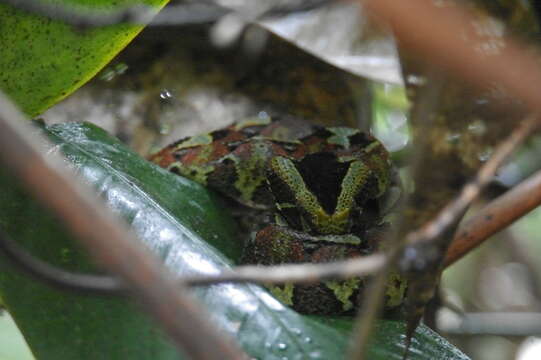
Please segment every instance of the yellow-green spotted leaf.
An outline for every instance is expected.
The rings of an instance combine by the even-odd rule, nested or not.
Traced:
[[[78,28],[60,21],[22,11],[11,6],[0,3],[0,89],[5,92],[31,117],[39,114],[71,93],[91,78],[137,35],[144,27],[140,25],[121,24],[96,28]],[[87,11],[104,11],[104,15],[111,11],[117,11],[131,4],[142,4],[155,7],[157,12],[168,0],[141,0],[142,2],[103,0],[56,0],[48,2],[64,6],[79,6]]]

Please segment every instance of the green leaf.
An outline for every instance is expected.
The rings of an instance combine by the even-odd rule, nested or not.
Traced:
[[[35,116],[62,99],[78,88],[91,78],[137,35],[144,27],[126,24],[90,29],[76,29],[72,26],[40,16],[27,13],[4,4],[0,4],[0,89],[8,94],[28,116]],[[85,6],[81,9],[111,11],[135,3],[129,0],[114,1],[110,0],[48,0],[53,3]],[[137,3],[150,5],[156,7],[156,11],[166,4],[168,0],[145,0]]]
[[[88,124],[64,124],[49,128],[47,133],[55,145],[53,150],[63,152],[83,179],[92,185],[112,209],[126,219],[144,243],[178,274],[214,273],[232,264],[218,249],[232,257],[238,257],[240,247],[231,219],[219,208],[216,198],[203,187],[158,168],[142,159],[100,129]],[[0,294],[38,359],[176,359],[173,348],[165,342],[147,318],[125,300],[68,294],[47,288],[18,274],[0,259]],[[250,355],[259,359],[340,359],[345,355],[352,319],[325,319],[302,316],[285,307],[257,285],[222,284],[194,289],[194,293],[209,310],[216,325],[233,336]],[[34,254],[54,264],[77,271],[91,271],[91,266],[49,214],[21,193],[0,169],[0,225]],[[467,359],[458,350],[434,333],[422,328],[416,335],[410,359]],[[381,322],[370,352],[370,359],[400,359],[403,351],[402,338],[404,328],[401,322]]]

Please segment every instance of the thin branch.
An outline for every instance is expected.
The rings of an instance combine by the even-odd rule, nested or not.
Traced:
[[[181,286],[200,286],[223,283],[236,283],[249,282],[262,284],[311,283],[327,280],[339,280],[353,277],[371,275],[385,265],[385,256],[380,254],[367,256],[338,262],[319,264],[308,264],[288,265],[264,267],[260,266],[240,266],[216,275],[206,275],[184,276],[177,279],[177,283]],[[105,275],[89,275],[70,272],[44,262],[29,253],[0,230],[0,250],[13,264],[26,273],[47,284],[61,289],[86,293],[92,293],[104,295],[127,295],[127,289],[125,285],[116,278]]]
[[[186,277],[182,277],[179,281],[187,285],[194,286],[207,285],[228,282],[249,282],[263,284],[306,283],[312,283],[327,280],[337,280],[346,279],[354,277],[371,275],[380,270],[386,264],[386,257],[381,254],[376,254],[342,261],[318,264],[295,264],[265,267],[263,266],[242,266],[234,268],[230,271],[226,271],[214,276],[210,275]]]
[[[395,266],[404,247],[404,243],[400,236],[409,230],[410,224],[405,221],[403,217],[390,237],[389,242],[392,246],[388,253],[388,259],[387,266],[376,275],[370,286],[370,290],[364,293],[366,294],[361,311],[357,314],[353,334],[351,338],[348,359],[361,360],[365,358],[368,342],[375,322],[381,310],[390,267]],[[443,83],[440,77],[434,74],[435,81],[430,82],[427,86],[422,89],[422,95],[416,107],[414,107],[412,117],[428,126],[431,119],[430,115],[434,110],[440,96]],[[417,146],[412,155],[412,166],[415,172],[419,171],[422,165],[422,158],[427,153]],[[408,203],[406,198],[404,204]]]
[[[478,196],[482,190],[493,178],[497,170],[508,157],[539,125],[538,116],[530,115],[503,141],[499,144],[488,161],[483,165],[476,175],[475,179],[464,186],[458,197],[442,209],[439,214],[420,229],[409,234],[406,238],[406,242],[411,245],[421,243],[427,243],[440,236],[447,230],[450,225],[456,222],[458,216],[464,213],[467,208]]]
[[[466,209],[493,177],[496,171],[517,146],[521,144],[532,131],[537,127],[539,122],[536,116],[531,115],[524,120],[512,133],[509,137],[500,143],[489,160],[482,167],[477,174],[475,180],[465,185],[457,198],[441,210],[439,214],[420,229],[409,233],[406,237],[406,247],[421,243],[426,244],[441,236],[459,217]],[[363,359],[366,343],[381,302],[389,269],[385,268],[379,273],[374,281],[373,288],[363,307],[362,314],[359,318],[358,324],[356,324],[350,356],[351,359]],[[413,252],[414,258],[400,258],[401,263],[410,265],[418,262],[419,252]],[[389,255],[388,265],[392,266],[403,249],[402,247]],[[426,259],[432,261],[438,259]]]
[[[249,282],[263,284],[308,283],[326,280],[336,280],[359,276],[371,275],[380,270],[385,264],[385,255],[378,254],[350,260],[317,265],[311,264],[271,266],[240,266],[216,275],[203,275],[179,278],[177,281],[187,286],[199,286],[223,283],[236,283]],[[541,170],[483,208],[473,217],[460,227],[447,253],[444,266],[448,267],[485,241],[496,232],[500,231],[541,204]],[[35,258],[6,236],[6,234],[0,231],[0,249],[7,257],[24,271],[44,282],[64,289],[110,295],[126,293],[126,288],[119,281],[110,276],[100,275],[77,274],[60,269]]]
[[[527,179],[490,203],[483,208],[472,218],[460,227],[447,253],[444,266],[446,267],[451,265],[475,248],[481,244],[492,235],[503,229],[541,204],[541,171],[538,171]]]
[[[538,100],[541,96],[541,91],[537,85],[541,80],[541,71],[539,67],[539,59],[527,50],[506,38],[498,37],[499,44],[496,50],[491,52],[483,51],[488,39],[475,29],[476,19],[453,2],[443,1],[420,0],[405,2],[386,0],[357,0],[376,16],[373,17],[391,26],[398,41],[413,54],[421,58],[430,59],[430,63],[451,71],[468,81],[482,88],[492,85],[496,82],[512,95],[522,100],[535,113],[541,112],[541,106]],[[450,212],[442,212],[443,216],[437,220],[438,226],[432,228],[426,233],[430,236],[420,236],[425,229],[423,228],[409,237],[410,242],[416,242],[420,245],[426,244],[432,239],[431,235],[441,234],[464,210],[467,205],[477,196],[476,191],[483,187],[476,184],[470,187],[464,197],[451,208]],[[366,336],[356,337],[354,359],[362,359],[364,346],[367,340]],[[371,328],[371,318],[360,323]],[[379,294],[369,296],[381,299],[381,285]],[[418,254],[417,250],[410,253]]]
[[[475,215],[459,228],[447,252],[444,263],[444,267],[448,267],[477,247],[494,234],[503,229],[541,204],[541,170],[533,175],[484,207]],[[216,275],[205,275],[179,278],[178,281],[188,286],[197,286],[229,282],[250,282],[263,284],[306,283],[334,279],[344,279],[349,277],[370,275],[378,271],[384,262],[383,255],[377,255],[333,263],[314,265],[309,264],[297,265],[287,265],[266,267],[244,266],[234,268]],[[16,244],[8,243],[4,236],[0,236],[0,249],[26,271],[55,286],[75,290],[105,294],[112,294],[126,291],[120,284],[112,285],[115,281],[113,277],[78,274],[70,273],[34,259]]]
[[[406,349],[408,349],[414,332],[422,317],[426,305],[433,295],[438,283],[440,274],[443,267],[443,260],[453,237],[452,236],[460,219],[468,208],[494,176],[497,170],[507,158],[526,138],[539,124],[538,116],[530,115],[517,126],[510,135],[499,144],[490,158],[477,173],[475,179],[464,186],[458,196],[447,205],[431,220],[417,230],[409,233],[405,238],[405,244],[400,260],[400,268],[411,280],[406,301],[406,308],[408,312],[408,321],[406,333]]]
[[[33,133],[24,115],[0,92],[0,159],[4,166],[9,167],[29,192],[57,214],[67,228],[84,247],[92,258],[111,273],[119,276],[129,289],[163,328],[180,351],[193,358],[202,359],[244,359],[245,355],[232,341],[219,332],[209,320],[210,316],[186,294],[185,288],[179,288],[156,257],[152,256],[118,218],[98,200],[94,192],[87,188],[71,173],[67,171],[60,156],[54,153],[44,157],[36,144],[40,141]]]
[[[391,270],[392,264],[396,263],[401,247],[395,247],[387,253],[388,259],[386,266],[382,267],[375,277],[368,286],[366,293],[368,294],[363,300],[362,306],[356,317],[353,333],[350,339],[350,344],[347,359],[360,360],[364,358],[367,345],[372,333],[373,325],[379,314],[382,307],[383,298],[387,284],[387,279]]]
[[[48,285],[64,290],[80,292],[84,294],[92,293],[102,295],[112,295],[127,294],[127,288],[117,279],[111,276],[89,275],[70,272],[51,265],[33,256],[25,250],[14,241],[0,228],[0,250],[11,263],[27,274]]]

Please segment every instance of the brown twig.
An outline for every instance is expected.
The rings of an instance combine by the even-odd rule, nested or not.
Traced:
[[[127,289],[120,280],[114,277],[105,275],[90,275],[70,272],[47,263],[29,253],[22,247],[9,237],[9,235],[0,228],[0,252],[14,265],[20,270],[37,280],[56,288],[86,294],[112,295],[127,294]]]
[[[205,275],[183,276],[176,281],[182,286],[200,286],[223,283],[240,283],[247,282],[263,284],[312,283],[327,280],[334,280],[347,279],[352,277],[370,275],[377,271],[384,266],[386,258],[382,253],[343,261],[320,264],[295,264],[276,266],[240,266],[215,275]],[[127,288],[124,283],[115,277],[104,275],[92,275],[70,272],[44,262],[27,252],[0,229],[0,251],[18,268],[37,279],[51,286],[66,290],[87,293],[106,295],[127,295]]]
[[[408,314],[406,337],[406,349],[408,348],[413,334],[421,319],[426,306],[434,294],[443,266],[444,258],[452,239],[452,235],[460,219],[470,205],[479,195],[485,186],[490,182],[497,170],[507,158],[526,138],[539,125],[538,116],[530,115],[517,126],[510,135],[499,144],[490,158],[480,169],[473,180],[464,186],[458,196],[442,209],[435,218],[429,221],[419,229],[408,234],[405,239],[405,247],[400,259],[400,269],[407,274],[410,279],[408,293],[406,300],[406,310]]]
[[[473,217],[460,227],[449,249],[445,258],[445,267],[451,265],[473,249],[481,244],[493,234],[505,228],[513,222],[541,204],[541,170],[533,175],[484,207]]]
[[[401,247],[395,247],[387,254],[388,258],[386,266],[382,267],[370,284],[367,289],[367,295],[364,299],[361,309],[357,315],[354,328],[353,333],[350,339],[350,344],[347,358],[354,360],[362,360],[365,356],[365,352],[373,327],[373,325],[380,311],[382,304],[382,300],[387,283],[387,278],[390,272],[392,264],[396,263]]]
[[[391,26],[398,41],[403,47],[409,49],[411,55],[423,59],[430,59],[431,66],[438,66],[453,72],[469,82],[482,88],[496,85],[501,86],[510,94],[520,99],[535,113],[541,113],[541,106],[538,100],[541,94],[537,84],[541,79],[541,72],[538,58],[521,46],[504,37],[488,37],[479,30],[479,21],[454,2],[446,1],[418,0],[405,2],[388,0],[359,0],[376,18]],[[445,208],[435,220],[414,233],[410,233],[406,240],[409,244],[416,243],[419,249],[406,247],[404,254],[413,254],[409,259],[401,256],[401,262],[410,266],[425,267],[429,264],[434,273],[433,277],[427,273],[409,286],[416,293],[409,301],[417,310],[421,309],[422,304],[431,294],[430,290],[437,282],[438,267],[449,243],[445,240],[435,244],[431,243],[459,218],[484,185],[484,178],[479,176],[480,183],[468,184],[459,199]],[[356,344],[355,359],[362,359],[363,347],[366,343],[366,338],[356,338],[361,345]],[[409,319],[408,334],[411,334],[420,316],[418,312]],[[433,259],[423,259],[419,257],[420,252],[428,253]],[[497,46],[485,51],[489,41]],[[362,322],[369,328],[371,323],[370,319]],[[379,294],[369,296],[381,298],[381,285]]]
[[[343,261],[319,264],[295,264],[265,267],[259,266],[241,266],[214,276],[210,275],[187,277],[180,278],[181,282],[191,286],[198,285],[196,286],[227,282],[250,282],[263,284],[274,283],[272,284],[295,283],[312,283],[327,280],[335,280],[346,279],[358,276],[365,276],[373,274],[382,268],[386,262],[386,256],[382,254],[377,254]]]
[[[481,168],[478,172],[474,180],[465,185],[457,198],[443,208],[437,216],[427,224],[420,229],[409,234],[406,238],[407,244],[414,244],[422,242],[428,242],[442,235],[448,228],[453,223],[457,220],[457,216],[464,213],[468,206],[475,200],[482,190],[491,180],[500,166],[508,157],[527,137],[538,126],[539,122],[538,117],[532,115],[527,118],[503,141],[497,147],[490,158]]]
[[[216,275],[203,275],[187,277],[182,277],[177,281],[187,286],[200,286],[213,284],[250,282],[263,284],[308,283],[326,280],[346,279],[351,277],[370,275],[380,270],[386,264],[386,256],[379,254],[356,259],[317,265],[309,264],[270,266],[239,266]],[[484,207],[479,212],[460,227],[446,255],[444,266],[448,267],[485,241],[496,232],[500,231],[541,204],[541,170],[529,178]],[[0,248],[14,261],[38,278],[55,286],[77,290],[108,294],[124,293],[127,289],[112,277],[76,274],[61,270],[33,258],[14,243],[4,240],[4,235],[0,235]]]
[[[177,280],[187,286],[198,286],[222,283],[244,282],[281,284],[282,283],[307,283],[333,279],[344,279],[355,276],[364,276],[372,274],[380,270],[386,264],[385,255],[380,254],[357,259],[316,265],[308,264],[261,267],[251,266],[240,266],[216,275],[203,275],[188,277],[183,277]],[[486,206],[459,228],[449,249],[446,256],[444,266],[448,267],[485,241],[493,234],[503,229],[541,204],[541,170]],[[38,278],[51,284],[62,288],[106,294],[115,294],[125,292],[125,287],[112,277],[87,275],[70,273],[40,262],[27,254],[15,244],[2,240],[0,244],[0,248],[14,261]]]
[[[403,249],[404,245],[399,236],[399,235],[407,232],[412,225],[401,219],[401,222],[396,226],[395,233],[390,236],[389,243],[393,245],[387,254],[388,256],[387,266],[380,271],[373,279],[369,291],[365,291],[366,295],[361,310],[357,316],[350,345],[348,359],[359,360],[364,359],[369,338],[373,328],[374,323],[381,309],[390,267],[395,266]],[[443,83],[438,75],[434,74],[434,80],[422,89],[423,93],[416,107],[414,107],[412,117],[414,117],[428,127],[431,119],[430,115],[433,111],[437,103],[440,96]],[[416,147],[411,157],[412,167],[416,173],[422,166],[422,159],[425,153],[420,147]]]
[[[459,196],[453,201],[441,210],[439,214],[420,229],[409,233],[405,238],[405,246],[430,242],[442,235],[458,218],[478,195],[484,187],[493,177],[498,168],[518,145],[520,145],[538,124],[538,118],[532,115],[527,118],[513,131],[511,135],[498,146],[491,157],[477,173],[475,180],[464,186]],[[350,355],[350,359],[363,359],[367,340],[374,320],[379,308],[379,304],[383,295],[387,275],[389,271],[388,267],[393,266],[401,251],[402,247],[389,255],[388,266],[375,277],[373,288],[363,307],[362,316],[356,325]],[[430,261],[439,259],[428,259]],[[420,255],[416,253],[416,258]]]
[[[32,130],[26,123],[28,119],[0,92],[0,158],[3,164],[11,169],[24,185],[26,189],[44,204],[58,214],[68,228],[88,251],[92,258],[113,274],[118,275],[167,333],[179,350],[192,358],[203,359],[243,359],[246,355],[210,323],[209,317],[168,274],[164,272],[162,266],[155,257],[150,254],[115,216],[103,204],[99,203],[95,194],[82,186],[79,180],[67,172],[58,155],[50,154],[45,159],[35,144],[40,140],[32,135]]]

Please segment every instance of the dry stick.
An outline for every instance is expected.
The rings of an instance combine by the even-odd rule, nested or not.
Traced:
[[[493,234],[503,229],[541,204],[541,170],[540,170],[518,185],[508,191],[484,207],[472,218],[460,227],[445,257],[444,266],[448,267],[468,253],[473,249],[481,244]]]
[[[541,204],[541,170],[530,177],[481,209],[475,215],[459,228],[448,250],[444,263],[445,267],[450,266],[495,233],[503,229]],[[353,276],[360,276],[372,274],[381,269],[387,263],[385,255],[373,255],[357,259],[327,264],[313,265],[290,265],[263,267],[244,266],[231,269],[231,273],[224,273],[216,275],[204,275],[180,279],[190,285],[199,285],[212,284],[231,281],[265,283],[304,282],[319,281],[323,279],[343,279]],[[512,136],[500,146],[510,152],[509,145],[528,133],[529,124],[525,124],[514,132]],[[495,151],[500,153],[500,160],[504,154],[500,151]],[[493,163],[485,165],[493,168]],[[462,191],[466,192],[467,185]],[[514,148],[519,144],[515,143]]]
[[[265,267],[257,266],[240,266],[216,275],[206,275],[186,277],[181,277],[180,282],[191,286],[207,285],[225,282],[250,282],[262,284],[272,283],[272,284],[295,283],[312,283],[327,280],[338,280],[347,279],[358,276],[365,276],[370,275],[380,270],[386,264],[386,256],[382,254],[371,255],[342,261],[318,264],[295,264]]]
[[[380,254],[360,258],[323,264],[304,264],[269,266],[239,266],[215,275],[196,275],[178,278],[178,282],[187,286],[200,286],[223,283],[238,283],[249,282],[262,284],[311,283],[320,281],[345,279],[356,276],[364,276],[373,274],[380,270],[386,263],[387,256]],[[541,170],[480,210],[475,215],[459,228],[445,258],[444,267],[448,267],[493,235],[541,204]],[[126,291],[125,286],[115,278],[107,276],[79,274],[66,271],[45,263],[27,253],[19,246],[0,233],[0,250],[25,271],[51,285],[70,290],[85,291],[108,295],[121,294]]]
[[[522,122],[512,133],[509,137],[499,144],[491,157],[482,167],[477,174],[475,180],[465,185],[458,197],[442,209],[438,215],[419,230],[409,233],[406,237],[406,244],[411,245],[422,242],[430,242],[442,235],[457,219],[480,193],[493,177],[499,167],[518,145],[520,145],[533,130],[538,126],[539,122],[536,116],[531,115]],[[373,315],[359,319],[352,345],[351,356],[352,359],[363,359],[364,355],[364,350],[373,321],[375,317]],[[377,307],[376,301],[382,297],[385,286],[385,281],[389,269],[382,271],[375,280],[376,284],[372,290],[374,293],[369,297],[367,305]],[[400,253],[399,249],[388,256],[388,264],[392,265]]]
[[[373,327],[375,321],[382,307],[382,301],[388,279],[390,268],[396,264],[403,249],[404,245],[400,238],[400,234],[404,233],[409,229],[403,218],[396,227],[395,232],[388,238],[392,248],[388,251],[388,257],[387,266],[376,275],[365,292],[362,308],[357,316],[353,333],[350,340],[349,354],[348,358],[357,359],[362,359],[364,355]],[[433,112],[440,96],[443,83],[441,77],[434,73],[434,69],[430,69],[433,81],[423,88],[421,96],[417,106],[413,108],[412,117],[418,120],[421,125],[428,126],[431,122]],[[416,171],[422,167],[422,159],[426,152],[420,148],[416,148],[412,158],[412,168]]]
[[[385,265],[386,257],[382,253],[359,258],[336,262],[321,264],[298,264],[267,267],[253,266],[242,266],[214,275],[198,275],[181,277],[176,281],[183,286],[201,286],[222,283],[234,283],[249,282],[262,284],[311,283],[327,280],[335,280],[346,279],[357,276],[364,276],[372,274],[380,269]],[[17,267],[31,276],[51,286],[66,290],[104,295],[127,295],[127,289],[123,282],[113,276],[84,274],[67,271],[47,263],[35,257],[14,241],[0,229],[0,251]]]
[[[364,276],[373,274],[385,266],[387,257],[383,253],[355,259],[324,264],[303,264],[272,266],[240,266],[215,275],[197,275],[179,278],[178,282],[187,286],[200,286],[223,283],[248,282],[263,284],[310,283],[325,280],[345,279],[356,276]],[[447,253],[444,266],[448,267],[495,233],[505,228],[514,221],[541,204],[541,170],[487,205],[463,225],[459,229]],[[34,257],[0,231],[0,250],[23,270],[40,280],[57,287],[68,290],[110,295],[124,295],[127,289],[123,283],[113,277],[108,276],[80,274],[66,271],[46,263]]]
[[[492,235],[503,229],[541,204],[541,170],[530,177],[481,209],[475,215],[459,228],[450,246],[444,261],[444,266],[448,267],[486,240]],[[351,260],[326,264],[313,265],[309,264],[301,265],[289,265],[262,267],[244,266],[234,268],[229,272],[216,275],[203,275],[179,279],[190,286],[213,284],[232,281],[236,282],[279,283],[291,282],[296,283],[318,281],[325,279],[343,279],[353,276],[360,276],[373,274],[392,261],[386,260],[390,257],[379,254]],[[517,140],[515,136],[524,136],[529,125],[525,123],[524,127],[518,128],[502,147],[508,148],[512,139]]]
[[[489,160],[484,164],[477,174],[475,180],[465,185],[458,197],[442,209],[438,215],[419,230],[409,233],[406,237],[406,244],[410,245],[423,242],[428,242],[432,241],[441,235],[453,223],[457,220],[457,216],[463,213],[466,209],[493,177],[499,167],[518,145],[520,145],[533,130],[538,126],[539,122],[536,116],[530,115],[512,132],[510,136],[500,143]],[[364,350],[368,336],[368,329],[372,328],[373,317],[365,319],[360,317],[352,346],[351,358],[356,360],[364,358]],[[382,280],[384,277],[380,274],[377,279],[379,280],[376,290],[381,298],[385,284]],[[397,251],[389,255],[388,264],[392,265],[401,251]],[[372,306],[375,301],[376,295],[370,297]]]
[[[397,245],[387,253],[388,258],[386,264],[376,275],[367,288],[368,295],[363,299],[362,308],[357,315],[355,322],[354,330],[350,340],[350,347],[348,351],[348,359],[363,359],[365,354],[365,349],[372,332],[373,325],[380,311],[382,299],[387,285],[387,279],[393,264],[398,260],[398,256],[402,247]]]
[[[517,146],[522,143],[525,139],[538,124],[538,119],[534,116],[529,116],[512,133],[512,134],[499,145],[489,160],[483,166],[478,173],[474,181],[464,186],[458,198],[445,207],[438,215],[419,230],[409,233],[406,237],[406,244],[432,241],[444,232],[479,194],[482,189],[492,178],[498,168]],[[362,360],[365,355],[365,349],[375,316],[376,311],[372,311],[366,316],[359,316],[352,339],[349,359]],[[374,280],[374,284],[370,289],[372,293],[364,305],[370,308],[378,309],[377,301],[382,299],[390,266],[394,264],[401,252],[399,248],[395,248],[388,256],[387,266],[380,272]]]
[[[534,112],[541,111],[541,105],[538,100],[541,96],[541,90],[537,85],[541,80],[541,71],[538,58],[505,38],[498,38],[499,44],[506,44],[490,55],[482,51],[487,41],[473,29],[478,20],[456,6],[441,6],[449,1],[416,0],[412,1],[376,0],[356,0],[365,5],[378,19],[391,26],[399,42],[413,53],[455,73],[478,86],[485,87],[497,80],[508,91],[525,102]],[[353,359],[362,359],[364,345],[367,340],[366,333],[356,332],[364,337],[354,338]],[[373,320],[369,318],[357,325],[358,329],[370,328]],[[383,286],[379,286],[379,291],[382,295]]]
[[[464,213],[467,208],[478,196],[484,187],[491,181],[497,170],[508,157],[526,138],[539,124],[539,120],[537,116],[531,115],[520,123],[520,125],[512,132],[510,136],[500,143],[488,161],[481,167],[474,180],[465,185],[457,198],[442,209],[436,217],[420,229],[407,235],[406,239],[406,243],[410,245],[423,242],[428,242],[440,236],[447,230],[450,225],[456,221],[458,216]]]
[[[40,139],[31,135],[32,129],[25,123],[29,120],[0,92],[0,158],[3,164],[9,167],[32,194],[44,204],[58,214],[67,227],[84,246],[94,260],[113,274],[118,275],[126,284],[136,297],[163,328],[180,351],[195,359],[242,359],[246,357],[231,340],[218,333],[217,329],[210,323],[208,314],[195,303],[186,293],[185,288],[180,288],[162,266],[156,258],[150,254],[116,217],[103,204],[98,202],[95,193],[82,186],[80,180],[69,174],[58,155],[50,154],[45,159],[35,144]]]
[[[115,277],[104,275],[94,275],[77,273],[65,270],[45,262],[29,253],[15,241],[11,239],[7,233],[0,229],[0,252],[14,265],[20,270],[37,280],[45,284],[62,290],[66,290],[84,294],[107,295],[128,295],[126,286]]]

